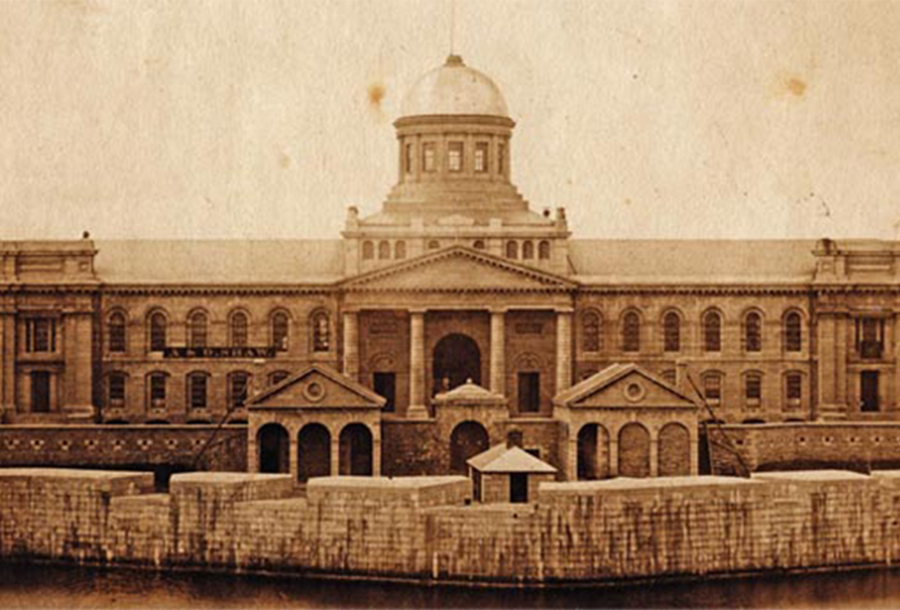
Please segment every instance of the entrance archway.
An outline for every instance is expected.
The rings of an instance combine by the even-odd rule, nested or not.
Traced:
[[[481,357],[478,345],[471,337],[458,333],[453,333],[442,338],[434,347],[432,368],[433,376],[433,394],[453,389],[463,384],[470,378],[474,384],[481,385]]]
[[[579,430],[577,444],[577,480],[594,480],[606,478],[609,473],[608,467],[609,437],[605,428],[598,424],[587,424]]]
[[[369,476],[373,475],[373,442],[372,435],[368,427],[362,424],[354,423],[344,427],[339,436],[340,461],[339,470],[340,475]]]
[[[690,449],[690,435],[687,428],[677,423],[671,423],[664,426],[659,433],[658,466],[658,476],[670,476],[689,475],[691,470]]]
[[[488,433],[482,425],[473,421],[466,421],[456,426],[451,434],[450,448],[451,456],[450,470],[452,474],[458,474],[465,475],[467,471],[466,461],[489,448],[489,440]]]
[[[298,434],[298,478],[301,482],[313,477],[329,476],[331,472],[330,433],[324,425],[313,423],[304,426]]]
[[[290,442],[288,432],[280,424],[269,423],[261,427],[257,434],[257,442],[259,461],[259,472],[266,473],[288,473],[290,468],[289,461]]]
[[[638,478],[650,477],[650,435],[645,427],[637,423],[629,423],[620,430],[619,437],[619,476]]]

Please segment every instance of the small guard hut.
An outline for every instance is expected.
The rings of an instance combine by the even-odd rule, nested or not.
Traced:
[[[467,460],[470,477],[473,482],[473,498],[483,503],[497,503],[502,502],[525,503],[534,495],[541,481],[555,481],[557,469],[551,465],[530,454],[517,446],[509,447],[505,444],[499,444]]]

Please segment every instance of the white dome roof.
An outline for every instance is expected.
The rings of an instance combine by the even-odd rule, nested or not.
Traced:
[[[484,115],[508,117],[508,112],[505,100],[498,86],[486,75],[465,65],[460,56],[450,55],[445,64],[423,75],[412,87],[407,94],[402,105],[402,116],[441,115]]]

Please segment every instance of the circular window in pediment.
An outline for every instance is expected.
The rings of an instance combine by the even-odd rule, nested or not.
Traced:
[[[326,394],[324,386],[320,382],[313,381],[305,385],[302,391],[305,398],[311,402],[318,402],[322,400]]]
[[[646,393],[645,388],[640,384],[636,382],[631,382],[624,387],[624,394],[626,399],[631,402],[637,402],[643,399]]]

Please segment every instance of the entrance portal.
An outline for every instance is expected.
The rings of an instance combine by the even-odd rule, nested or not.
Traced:
[[[347,425],[341,432],[339,438],[340,459],[339,470],[340,475],[373,476],[373,437],[367,426],[356,423]]]
[[[467,470],[467,460],[489,449],[489,440],[488,433],[482,425],[473,421],[466,421],[456,426],[451,434],[451,445],[450,449],[451,457],[450,469],[452,474],[466,475]]]
[[[465,383],[469,379],[477,385],[481,385],[481,359],[479,347],[473,339],[464,334],[454,333],[443,337],[434,348],[433,357],[433,390],[432,395],[451,390]]]
[[[304,426],[298,436],[298,478],[301,482],[313,477],[323,477],[331,475],[330,448],[330,434],[327,428],[320,424],[312,423]]]
[[[259,472],[266,473],[289,473],[289,437],[287,431],[281,426],[277,424],[266,424],[257,432],[257,441],[259,460]]]

